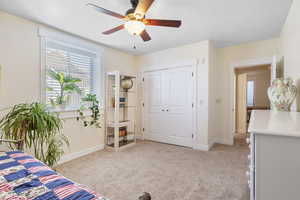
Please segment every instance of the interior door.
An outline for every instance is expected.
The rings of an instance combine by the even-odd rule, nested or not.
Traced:
[[[183,67],[172,69],[145,73],[145,85],[144,89],[145,97],[145,122],[146,120],[145,138],[151,140],[183,146],[192,147],[193,123],[193,110],[192,106],[193,102],[193,95],[194,87],[192,75],[193,70],[192,67]],[[158,94],[155,97],[150,96]]]
[[[236,109],[236,132],[238,133],[245,134],[247,131],[247,74],[245,73],[243,74],[237,74],[236,83]]]
[[[144,74],[144,132],[149,134],[145,134],[145,136],[150,134],[151,135],[162,135],[167,133],[165,129],[165,118],[163,114],[165,93],[164,95],[163,90],[164,90],[163,85],[163,77],[164,73],[161,71],[157,71],[153,72],[149,72]]]

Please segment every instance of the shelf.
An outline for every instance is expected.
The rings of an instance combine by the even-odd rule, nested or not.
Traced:
[[[129,145],[132,146],[130,145],[135,144],[135,140],[129,140],[125,141],[119,141],[119,148],[121,148],[125,147]],[[114,143],[110,144],[109,144],[106,146],[113,148],[114,148]]]
[[[124,147],[128,147],[135,144],[136,140],[136,115],[134,111],[138,108],[137,107],[136,96],[138,92],[137,89],[137,82],[136,77],[131,74],[124,74],[117,71],[107,72],[107,75],[106,102],[107,102],[106,109],[107,120],[106,121],[106,135],[105,133],[106,141],[106,147],[116,150],[116,151]],[[132,81],[134,85],[130,90],[126,90],[121,87],[121,80],[125,77],[136,79]],[[120,133],[124,135],[125,131],[118,131],[121,129],[126,129],[127,134],[124,136],[119,136]],[[116,143],[118,147],[114,147]]]
[[[132,94],[136,94],[136,92],[134,91],[120,91],[120,93],[127,93]],[[115,95],[115,93],[116,92],[112,91],[107,92],[111,95]]]
[[[110,76],[118,76],[130,78],[135,79],[137,78],[135,75],[127,74],[120,73],[119,71],[111,71],[113,72],[108,72],[107,75]]]
[[[113,127],[111,128],[118,127],[123,127],[131,125],[132,121],[128,120],[124,121],[120,121],[119,123],[112,122],[108,122],[108,127]]]
[[[120,106],[119,108],[121,109],[122,108],[136,108],[138,106]],[[106,108],[111,109],[115,109],[115,107],[109,106]]]
[[[123,136],[119,136],[119,138],[125,138],[129,136],[130,137],[134,136],[134,133],[132,132],[128,132],[127,135]],[[106,137],[114,138],[114,135],[112,134],[110,135],[109,135]]]

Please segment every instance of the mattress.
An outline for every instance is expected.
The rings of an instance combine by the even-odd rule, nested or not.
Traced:
[[[54,171],[43,163],[25,153],[18,151],[12,152],[0,152],[0,200],[109,200],[89,189],[85,186],[75,183]]]

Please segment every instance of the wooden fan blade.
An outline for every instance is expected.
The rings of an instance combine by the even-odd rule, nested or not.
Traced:
[[[155,0],[139,0],[139,2],[135,10],[135,13],[133,13],[137,16],[140,16],[140,18],[143,18],[150,7],[154,1]]]
[[[103,32],[103,34],[108,35],[118,31],[124,29],[124,25],[119,25],[121,26],[118,26],[114,28],[107,31]]]
[[[180,27],[182,22],[179,20],[168,20],[152,19],[145,19],[144,21],[145,25],[158,26],[174,27]]]
[[[146,42],[146,41],[150,41],[151,39],[151,38],[147,31],[145,29],[140,35],[142,39]]]
[[[125,17],[122,15],[117,13],[103,8],[91,3],[87,3],[89,4],[85,4],[88,6],[94,9],[95,9],[95,10],[108,15],[118,18],[122,19]]]

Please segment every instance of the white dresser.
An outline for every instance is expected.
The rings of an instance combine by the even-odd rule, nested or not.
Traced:
[[[300,113],[296,112],[285,112],[263,111],[253,111],[251,117],[249,129],[251,135],[247,142],[249,143],[250,150],[249,161],[249,170],[247,173],[251,196],[250,200],[300,200]]]

